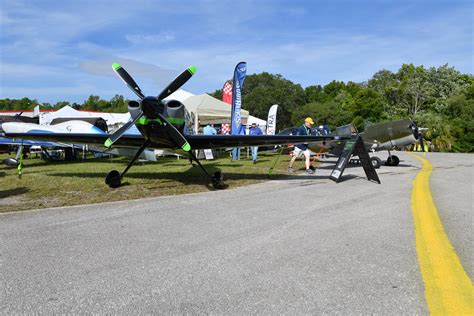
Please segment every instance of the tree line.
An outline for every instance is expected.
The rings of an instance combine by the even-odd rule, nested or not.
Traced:
[[[433,147],[439,151],[472,152],[474,140],[474,75],[464,74],[447,65],[427,68],[404,63],[397,72],[381,70],[374,74],[368,81],[360,83],[352,82],[333,81],[325,85],[314,85],[304,88],[278,75],[264,73],[247,76],[242,89],[243,107],[255,116],[265,119],[269,108],[272,104],[279,104],[277,119],[278,128],[301,125],[305,117],[311,116],[317,125],[327,125],[331,128],[351,123],[355,125],[359,131],[363,131],[366,123],[378,123],[405,118],[415,120],[418,126],[429,128],[424,134],[424,138],[432,143]],[[219,99],[222,95],[222,90],[217,90],[211,94]]]
[[[278,74],[263,73],[247,75],[242,89],[243,107],[254,116],[265,119],[271,105],[278,104],[277,125],[278,129],[300,125],[306,116],[311,116],[317,125],[327,125],[332,129],[338,126],[353,123],[360,132],[368,122],[378,123],[405,118],[414,119],[419,126],[429,128],[423,135],[437,151],[472,152],[474,140],[474,75],[464,74],[447,65],[427,68],[404,63],[398,71],[380,70],[364,83],[333,81],[325,85],[313,85],[303,88],[300,84],[294,83]],[[68,104],[77,109],[107,112],[126,112],[128,100],[117,94],[110,100],[104,100],[97,96],[92,95],[81,104],[64,101],[54,104],[42,103],[43,109],[58,109]],[[24,98],[22,99],[0,99],[0,110],[20,110],[31,109],[40,102],[35,99]],[[209,94],[219,99],[223,97],[220,89]]]

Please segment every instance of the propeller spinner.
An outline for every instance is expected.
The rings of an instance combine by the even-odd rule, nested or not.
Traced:
[[[421,130],[418,126],[417,122],[415,121],[414,120],[411,127],[413,131],[413,135],[415,138],[415,139],[420,141],[420,146],[422,149],[423,152],[425,147],[424,144],[424,140],[422,135]]]

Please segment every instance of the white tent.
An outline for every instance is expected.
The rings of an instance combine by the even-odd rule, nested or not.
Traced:
[[[109,113],[101,112],[83,111],[79,111],[69,106],[65,106],[60,109],[56,111],[52,112],[40,112],[40,125],[48,125],[56,118],[101,118],[106,121],[109,128],[115,124],[122,124],[128,121],[130,117],[130,113]]]
[[[182,89],[178,89],[170,95],[163,100],[176,100],[182,102],[188,98],[193,96],[195,95]]]
[[[231,105],[214,98],[206,94],[201,94],[190,97],[183,101],[183,103],[188,111],[194,116],[194,129],[197,130],[200,125],[230,123],[231,121]],[[249,116],[249,112],[242,109],[241,112],[242,120],[242,124],[246,124]]]

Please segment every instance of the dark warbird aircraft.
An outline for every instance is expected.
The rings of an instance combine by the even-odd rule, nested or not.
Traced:
[[[388,122],[368,125],[363,132],[359,134],[362,138],[365,144],[367,151],[375,152],[388,150],[388,157],[384,164],[387,166],[398,166],[400,160],[397,156],[392,154],[391,150],[395,148],[400,148],[420,142],[422,146],[424,142],[421,134],[422,128],[419,128],[414,121],[407,119],[402,119]],[[336,132],[335,135],[344,136],[356,133],[358,132],[353,125],[349,124],[336,128]],[[329,142],[329,154],[339,155],[343,146],[336,144],[339,142]],[[374,168],[378,168],[382,165],[382,161],[379,157],[373,156],[370,158]],[[357,162],[357,158],[352,160]]]
[[[145,148],[165,148],[187,152],[190,159],[196,161],[200,168],[211,180],[214,188],[223,188],[223,176],[219,171],[211,175],[201,164],[192,150],[231,147],[240,147],[266,145],[281,145],[290,143],[294,144],[306,142],[318,142],[339,140],[350,138],[337,136],[319,136],[309,135],[301,136],[279,135],[187,135],[183,133],[186,125],[187,111],[181,102],[175,100],[163,101],[190,79],[197,69],[193,66],[189,67],[177,77],[157,96],[145,96],[138,85],[125,69],[120,64],[113,64],[112,68],[125,83],[138,97],[140,101],[129,101],[128,108],[132,119],[112,134],[101,134],[93,135],[89,134],[73,133],[62,134],[58,133],[9,133],[7,127],[4,128],[5,136],[11,138],[69,142],[69,143],[104,144],[107,148],[113,145],[140,148],[122,173],[115,170],[111,171],[106,177],[105,182],[112,188],[119,187],[124,176]],[[124,133],[135,123],[141,135],[130,135]]]
[[[421,133],[424,129],[417,126],[416,122],[408,119],[404,119],[381,123],[368,125],[362,133],[358,133],[354,125],[350,124],[337,127],[335,132],[327,135],[335,135],[343,137],[359,134],[364,142],[367,151],[375,152],[387,150],[389,155],[385,163],[386,166],[397,166],[401,160],[397,156],[392,154],[391,150],[395,148],[399,148],[419,142],[424,149],[424,141]],[[335,141],[310,143],[308,148],[315,153],[327,153],[331,155],[339,156],[343,150],[345,141]],[[369,158],[375,168],[379,168],[383,162],[379,157],[373,156]],[[279,135],[291,135],[296,133],[296,128],[290,128],[281,132]],[[352,159],[352,161],[357,161],[357,159]]]
[[[389,155],[385,163],[388,166],[397,166],[400,162],[399,158],[391,153],[391,150],[397,147],[400,148],[420,142],[422,148],[424,148],[424,141],[422,137],[421,130],[414,121],[407,119],[402,119],[383,123],[370,125],[366,127],[364,131],[361,135],[365,143],[369,146],[368,150],[377,151],[387,150]],[[379,159],[378,164],[380,165],[381,161]]]

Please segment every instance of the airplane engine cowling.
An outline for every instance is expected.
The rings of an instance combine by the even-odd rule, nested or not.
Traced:
[[[407,145],[414,144],[418,141],[417,140],[414,136],[415,135],[408,135],[403,137],[386,142],[378,144],[377,149],[378,150],[388,149],[389,150],[395,147],[402,147]]]
[[[184,105],[179,101],[175,100],[170,100],[165,103],[164,112],[164,116],[174,125],[184,125],[185,109]]]
[[[134,118],[140,114],[141,110],[139,102],[135,101],[129,101],[128,106],[128,110],[132,118]]]

